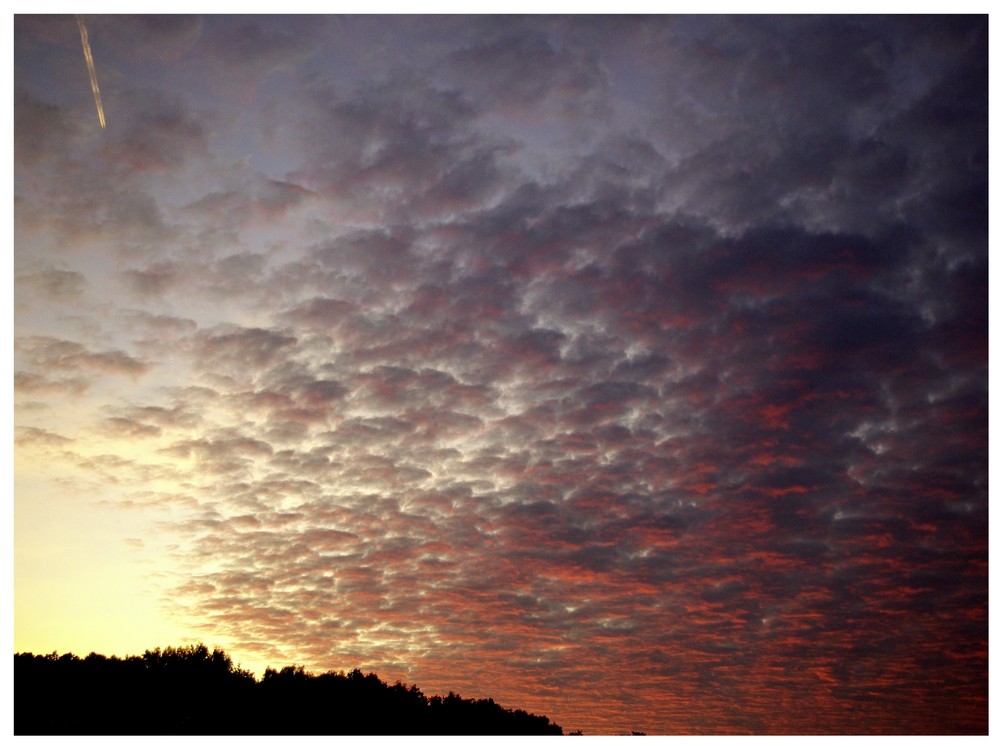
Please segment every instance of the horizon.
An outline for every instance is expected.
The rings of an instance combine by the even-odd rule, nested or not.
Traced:
[[[988,16],[578,16],[20,15],[14,17],[14,569],[14,652],[133,655],[152,646],[219,646],[244,669],[352,670],[517,707],[584,734],[979,733],[988,732]]]

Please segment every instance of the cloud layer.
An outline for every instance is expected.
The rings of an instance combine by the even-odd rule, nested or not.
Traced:
[[[170,567],[163,598],[193,637],[226,640],[235,655],[323,670],[361,667],[432,690],[491,696],[591,733],[876,733],[985,732],[987,653],[987,41],[983,18],[693,18],[411,19],[320,18],[87,19],[107,113],[107,132],[96,126],[62,19],[18,18],[15,25],[16,420],[18,449],[66,464],[113,488],[111,502],[144,517],[148,535],[123,538],[140,557],[160,538]],[[143,29],[131,43],[118,25]]]

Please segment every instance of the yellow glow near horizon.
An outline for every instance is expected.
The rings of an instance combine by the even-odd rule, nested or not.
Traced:
[[[149,528],[154,513],[146,511],[124,511],[113,504],[134,492],[135,486],[123,484],[94,467],[102,456],[159,469],[169,477],[175,459],[156,452],[156,446],[132,440],[92,437],[66,430],[61,436],[72,440],[59,444],[27,442],[14,448],[14,643],[16,652],[48,653],[56,651],[84,656],[92,651],[108,655],[136,654],[157,646],[177,645],[191,640],[190,633],[169,618],[155,579],[169,569],[168,560]],[[172,479],[154,479],[143,484],[144,490],[178,490],[178,484]]]

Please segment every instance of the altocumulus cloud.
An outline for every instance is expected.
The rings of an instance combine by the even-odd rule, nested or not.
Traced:
[[[159,63],[150,69],[139,41],[101,41],[107,19],[89,22],[96,60],[117,72],[102,78],[108,133],[87,122],[87,99],[45,86],[43,73],[63,70],[56,27],[20,17],[15,24],[18,448],[45,448],[119,486],[122,510],[139,508],[172,543],[171,613],[195,635],[218,638],[243,656],[322,669],[360,666],[434,690],[496,697],[594,734],[630,727],[658,733],[984,732],[986,728],[987,492],[986,20],[979,18],[509,18],[495,28],[479,19],[421,18],[376,29],[364,18],[143,20]],[[89,457],[75,451],[85,433],[142,442],[147,456]],[[337,48],[352,49],[361,34],[382,44],[378,61],[362,56],[341,76]],[[99,406],[89,421],[51,422],[53,407],[84,398]],[[95,376],[124,376],[128,387],[94,389]],[[137,556],[153,550],[132,533],[121,538]],[[62,300],[61,322],[45,315],[53,296]]]

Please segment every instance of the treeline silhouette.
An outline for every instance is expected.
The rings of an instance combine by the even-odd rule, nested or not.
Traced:
[[[360,670],[312,675],[299,666],[275,670],[268,667],[259,683],[252,674],[236,666],[223,650],[197,645],[148,650],[141,656],[115,657],[92,653],[82,659],[74,655],[17,653],[14,658],[14,735],[170,735],[562,735],[562,728],[545,717],[502,707],[491,699],[470,700],[450,692],[446,697],[425,695],[414,685],[386,684],[373,673],[363,674]]]

